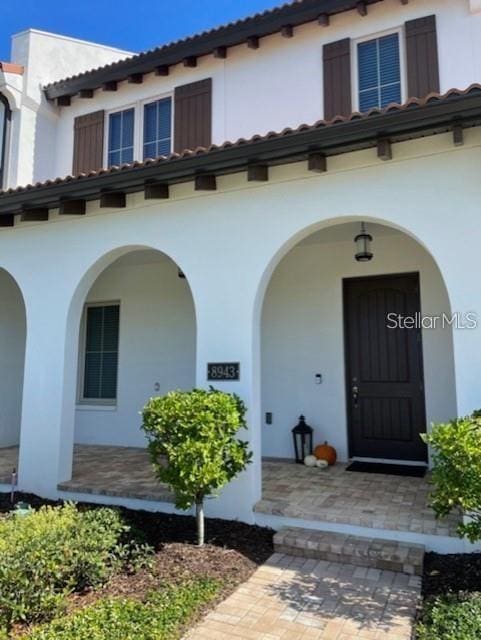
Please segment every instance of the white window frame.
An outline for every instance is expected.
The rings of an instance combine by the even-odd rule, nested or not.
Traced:
[[[369,34],[354,40],[352,44],[351,58],[352,62],[351,69],[351,85],[353,89],[353,111],[360,111],[359,88],[358,55],[358,45],[362,43],[377,39],[394,34],[398,34],[399,46],[400,71],[401,89],[401,104],[407,100],[407,66],[406,53],[405,34],[404,25],[391,29]]]
[[[116,408],[118,401],[120,362],[121,325],[122,309],[120,300],[111,300],[109,301],[98,301],[85,303],[83,310],[80,329],[79,345],[77,399],[77,405],[84,408],[88,407],[99,408]],[[118,358],[117,363],[117,374],[116,397],[113,399],[91,398],[85,398],[83,394],[84,390],[85,374],[86,346],[87,314],[87,309],[95,307],[104,307],[106,306],[119,306],[119,312],[118,340],[117,349]]]
[[[109,144],[109,131],[110,115],[129,109],[134,109],[134,146],[133,161],[143,161],[143,148],[144,110],[144,105],[152,103],[167,98],[171,98],[171,152],[173,151],[174,137],[174,115],[175,103],[173,90],[160,94],[110,109],[105,111],[104,134],[104,166],[108,168]]]

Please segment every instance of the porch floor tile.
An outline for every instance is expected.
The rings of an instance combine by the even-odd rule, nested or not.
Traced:
[[[19,450],[18,446],[11,446],[13,447],[0,448],[0,484],[11,484],[13,468],[18,469],[18,460]]]
[[[108,446],[82,445],[77,444],[74,449],[73,468],[72,480],[59,484],[59,490],[71,492],[124,497],[153,501],[174,502],[174,497],[168,487],[159,483],[155,478],[147,450],[143,448]]]
[[[460,517],[453,515],[441,520],[436,520],[434,513],[429,506],[429,494],[432,488],[429,474],[424,478],[418,478],[347,472],[345,464],[338,464],[324,471],[290,463],[265,461],[262,468],[263,474],[262,498],[255,506],[255,512],[300,519],[338,523],[364,527],[413,532],[429,535],[455,536]]]

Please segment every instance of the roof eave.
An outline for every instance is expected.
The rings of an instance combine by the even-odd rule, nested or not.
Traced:
[[[396,107],[384,113],[374,114],[332,124],[322,124],[246,142],[194,153],[179,158],[156,161],[140,166],[123,168],[94,175],[74,178],[0,194],[0,215],[10,215],[20,213],[23,209],[40,207],[57,208],[63,199],[96,200],[106,191],[118,191],[129,193],[142,191],[146,183],[153,181],[169,184],[174,184],[192,180],[200,173],[214,174],[218,176],[244,171],[250,163],[261,162],[271,165],[287,164],[307,158],[309,153],[317,152],[330,156],[375,146],[379,140],[388,138],[392,143],[447,131],[458,125],[466,127],[481,125],[481,87],[468,93],[442,99],[438,98],[421,106]]]
[[[250,37],[264,37],[280,31],[286,25],[296,26],[317,20],[320,14],[332,15],[354,9],[359,5],[358,0],[325,0],[321,7],[319,0],[305,0],[301,2],[295,2],[282,8],[213,30],[157,49],[96,70],[90,71],[73,78],[51,84],[45,87],[45,95],[51,100],[63,97],[76,95],[82,89],[96,89],[108,82],[119,82],[125,80],[128,76],[139,73],[146,74],[154,71],[156,67],[175,65],[190,56],[197,57],[211,53],[218,47],[232,47],[243,43]],[[365,0],[367,6],[384,0]]]

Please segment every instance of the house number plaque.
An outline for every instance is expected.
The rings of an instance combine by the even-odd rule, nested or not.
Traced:
[[[240,379],[240,363],[208,363],[207,368],[207,379],[210,381],[235,381]]]

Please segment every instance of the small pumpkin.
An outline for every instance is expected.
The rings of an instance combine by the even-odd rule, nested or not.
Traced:
[[[316,467],[323,470],[327,468],[329,465],[327,461],[322,459],[318,459],[317,461],[316,459]]]
[[[334,447],[330,446],[327,441],[323,444],[319,445],[315,448],[314,453],[315,457],[319,460],[324,460],[331,466],[335,464],[337,460],[337,453]]]
[[[305,466],[309,467],[313,467],[316,466],[317,460],[317,458],[313,455],[309,455],[305,457],[304,462]]]

